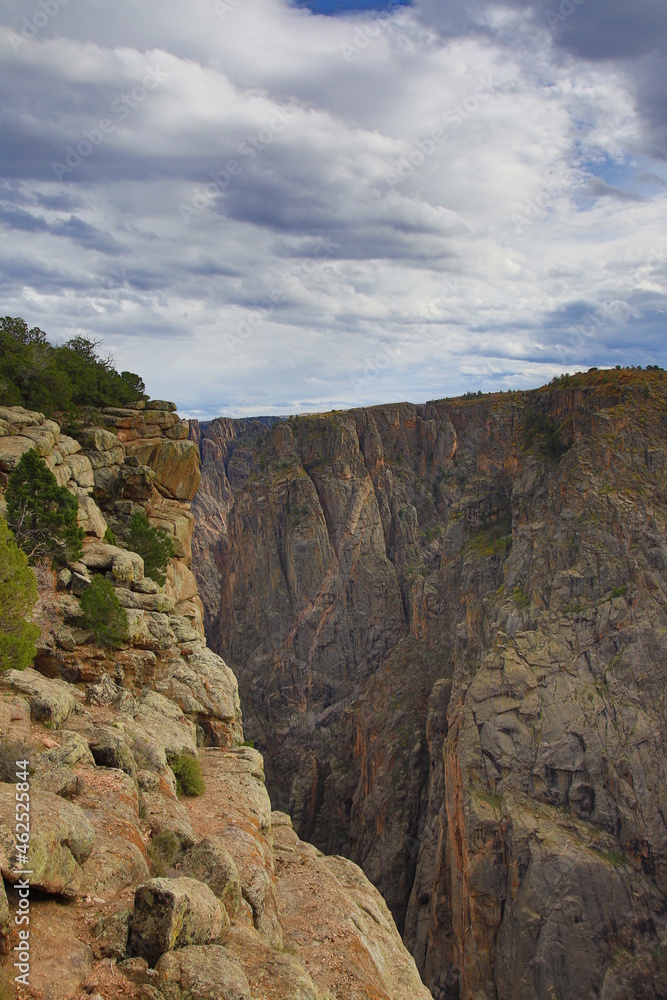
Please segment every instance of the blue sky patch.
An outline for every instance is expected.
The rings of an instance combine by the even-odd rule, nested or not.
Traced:
[[[388,12],[398,7],[410,5],[411,0],[298,0],[295,6],[309,8],[313,13],[331,16],[355,11],[374,10]]]

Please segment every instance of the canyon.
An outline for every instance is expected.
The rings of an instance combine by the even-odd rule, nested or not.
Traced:
[[[667,671],[667,383],[661,370],[619,369],[561,377],[543,389],[276,419],[191,421],[189,435],[200,451],[202,483],[194,497],[193,569],[203,604],[207,640],[237,676],[246,735],[263,754],[273,808],[290,815],[296,834],[320,850],[356,861],[383,896],[434,1000],[512,1000],[533,997],[648,998],[667,995],[665,678]]]

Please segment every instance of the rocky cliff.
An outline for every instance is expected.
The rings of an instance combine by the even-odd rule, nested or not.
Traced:
[[[34,617],[42,629],[34,668],[0,675],[0,983],[0,997],[13,996],[16,957],[29,952],[29,983],[18,987],[16,996],[58,1000],[141,998],[151,1000],[403,1000],[428,996],[383,899],[354,864],[342,857],[327,857],[298,838],[287,815],[271,810],[261,753],[245,743],[235,674],[204,642],[202,605],[191,570],[192,502],[199,483],[199,451],[170,403],[155,401],[101,413],[104,426],[75,426],[65,435],[57,423],[18,407],[0,409],[0,492],[22,452],[35,447],[59,480],[79,499],[79,520],[86,534],[81,558],[56,573],[45,567],[38,568],[39,598]],[[99,648],[83,623],[79,599],[96,573],[107,575],[128,618],[129,640],[119,649]],[[127,547],[130,519],[138,509],[171,534],[176,552],[163,587],[147,577],[142,558]],[[21,897],[16,842],[16,759],[30,761],[29,947],[18,939],[26,903]],[[178,797],[177,774],[196,758],[206,787],[198,797]]]
[[[195,543],[209,642],[235,668],[247,733],[265,753],[268,786],[275,806],[289,812],[300,837],[357,861],[384,896],[434,998],[646,998],[667,995],[665,775],[665,681],[667,666],[667,382],[662,371],[617,370],[563,378],[541,390],[299,417],[270,426],[224,420],[191,431],[203,454]]]

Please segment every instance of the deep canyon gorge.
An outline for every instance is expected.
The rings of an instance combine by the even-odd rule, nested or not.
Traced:
[[[414,405],[398,404],[278,420],[219,420],[189,429],[202,457],[202,483],[192,505],[196,520],[193,566],[203,601],[208,641],[238,675],[246,734],[264,754],[273,807],[290,813],[297,834],[322,850],[356,860],[383,895],[434,998],[649,997],[667,995],[664,949],[667,872],[665,720],[665,673],[667,669],[666,387],[662,371],[592,371],[528,392],[511,392]]]

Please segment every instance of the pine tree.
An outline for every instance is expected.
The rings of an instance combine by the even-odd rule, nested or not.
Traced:
[[[100,575],[96,575],[81,597],[81,607],[84,617],[83,623],[84,627],[93,631],[98,644],[111,648],[117,648],[128,639],[128,620],[126,612],[120,605],[112,584],[110,580]]]
[[[40,634],[40,629],[34,624],[27,620],[37,599],[37,586],[35,576],[29,565],[27,556],[15,543],[6,521],[0,517],[0,672],[11,668],[21,670],[31,665],[36,654],[35,643]]]
[[[165,571],[169,561],[174,556],[175,550],[172,538],[164,529],[151,527],[147,517],[143,511],[135,511],[130,523],[130,530],[127,542],[128,548],[142,556],[146,575],[162,586],[166,579]]]
[[[28,556],[32,562],[48,556],[57,564],[78,558],[81,553],[84,533],[77,523],[78,501],[65,487],[60,487],[54,475],[35,450],[31,450],[23,454],[9,478],[6,496],[8,525],[13,532],[17,544]]]

